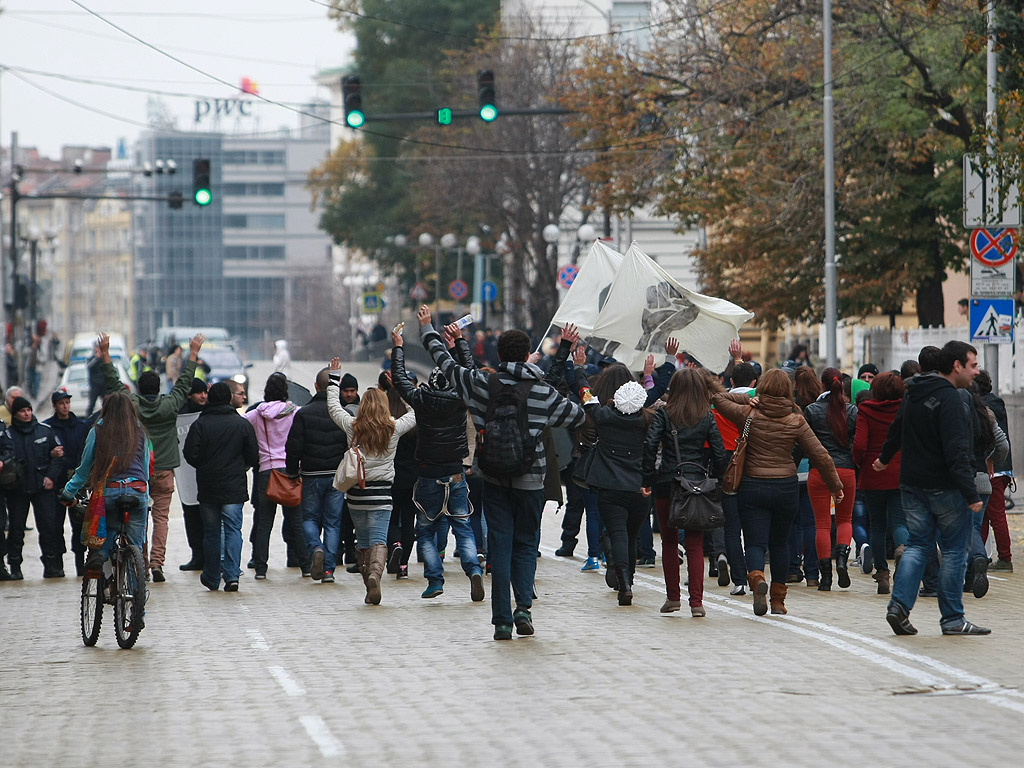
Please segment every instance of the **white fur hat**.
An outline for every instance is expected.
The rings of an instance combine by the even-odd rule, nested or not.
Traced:
[[[636,413],[643,408],[647,398],[647,393],[641,384],[635,381],[629,381],[620,386],[616,391],[613,398],[614,406],[622,413],[627,415]]]

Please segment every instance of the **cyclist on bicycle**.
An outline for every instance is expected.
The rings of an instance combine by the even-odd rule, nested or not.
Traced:
[[[138,506],[130,512],[126,534],[130,544],[143,548],[146,528],[149,482],[152,460],[151,443],[139,421],[128,394],[122,391],[113,393],[104,398],[100,419],[88,433],[80,464],[73,477],[68,481],[60,495],[61,502],[69,506],[75,503],[75,494],[86,485],[96,492],[103,483],[107,527],[106,540],[100,549],[91,550],[86,565],[86,578],[98,578],[114,544],[114,535],[121,527],[122,517],[117,511],[116,501],[123,496],[138,498]]]

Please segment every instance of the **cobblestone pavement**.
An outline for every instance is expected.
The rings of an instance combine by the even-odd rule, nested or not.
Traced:
[[[34,532],[26,540],[25,581],[0,584],[0,704],[6,737],[0,765],[15,766],[148,764],[162,766],[323,764],[380,765],[502,764],[514,766],[604,764],[631,766],[669,760],[687,764],[749,765],[766,761],[797,765],[860,761],[940,766],[976,762],[1014,764],[1024,746],[1024,676],[1021,605],[1023,574],[993,574],[990,594],[982,600],[966,597],[968,617],[993,629],[990,638],[942,638],[934,600],[922,600],[912,615],[921,635],[896,639],[883,619],[886,597],[874,594],[874,582],[858,572],[850,589],[824,593],[793,585],[787,617],[753,617],[749,597],[733,597],[709,579],[706,619],[657,612],[664,598],[659,569],[639,569],[633,607],[618,607],[600,572],[580,572],[581,558],[555,558],[560,516],[546,512],[534,614],[537,635],[500,643],[492,640],[488,603],[470,603],[468,579],[458,570],[450,573],[442,598],[420,599],[425,583],[415,562],[409,581],[386,577],[382,606],[364,606],[361,578],[339,570],[336,585],[320,585],[283,566],[284,546],[275,534],[269,580],[256,582],[247,571],[237,594],[209,593],[195,575],[172,568],[187,558],[180,511],[172,508],[168,582],[152,585],[145,628],[134,651],[117,649],[108,606],[98,646],[83,647],[78,628],[79,580],[42,580]]]
[[[856,572],[851,589],[826,593],[791,585],[788,616],[753,617],[749,597],[732,597],[712,579],[707,581],[704,619],[657,612],[664,598],[660,569],[639,568],[633,607],[619,607],[601,572],[580,572],[582,558],[555,558],[561,517],[549,508],[545,516],[534,609],[535,637],[493,642],[489,604],[469,601],[469,582],[450,558],[444,596],[423,601],[422,568],[413,562],[409,581],[385,577],[383,605],[365,606],[360,576],[338,569],[336,585],[317,584],[284,567],[284,546],[275,533],[268,580],[257,582],[247,570],[237,594],[207,592],[194,574],[175,569],[188,558],[179,507],[172,507],[166,584],[151,584],[145,628],[134,650],[117,649],[109,606],[97,647],[82,646],[78,623],[80,580],[42,580],[35,532],[26,536],[25,582],[0,583],[0,711],[5,734],[0,766],[81,766],[478,765],[539,766],[684,764],[817,766],[827,762],[921,765],[1016,764],[1024,747],[1024,616],[1024,574],[992,574],[988,597],[965,597],[968,618],[993,629],[991,637],[941,637],[935,600],[920,600],[912,616],[920,635],[896,639],[883,619],[887,597],[877,595],[871,578]],[[1021,515],[1013,518],[1018,566],[1024,568]],[[254,400],[259,398],[266,373],[253,368]],[[359,368],[360,389],[370,386],[373,367]]]

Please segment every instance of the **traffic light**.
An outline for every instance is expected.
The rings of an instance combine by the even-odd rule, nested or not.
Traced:
[[[360,128],[365,122],[365,116],[362,111],[361,100],[361,84],[358,76],[349,75],[342,78],[342,98],[346,124],[353,128]]]
[[[452,110],[449,108],[441,108],[437,110],[437,124],[446,126],[451,124],[453,119]]]
[[[498,117],[498,111],[495,105],[495,79],[493,71],[489,70],[480,70],[477,75],[479,110],[480,118],[489,123]]]
[[[207,158],[198,158],[193,161],[193,199],[195,204],[201,206],[209,205],[212,201],[212,197],[210,181],[210,160]]]
[[[181,209],[183,205],[183,194],[179,191],[172,191],[168,197],[168,201],[170,209],[177,210]]]

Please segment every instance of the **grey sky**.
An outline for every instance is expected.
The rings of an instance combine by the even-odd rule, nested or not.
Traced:
[[[212,129],[210,121],[195,126],[196,100],[234,97],[244,76],[258,83],[260,94],[276,101],[300,104],[327,93],[311,81],[317,70],[344,66],[351,60],[352,38],[338,31],[323,5],[307,0],[80,0],[83,5],[152,45],[207,73],[230,83],[230,88],[163,56],[89,14],[68,0],[0,0],[0,67],[10,68],[0,74],[0,141],[8,147],[11,131],[18,130],[20,146],[37,146],[45,155],[56,156],[61,145],[115,146],[121,137],[131,142],[147,120],[147,94],[34,74],[29,70],[185,95],[161,95],[181,130]],[[220,121],[220,130],[268,130],[299,125],[297,115],[279,107],[264,104],[253,109],[259,119],[236,122],[234,117]],[[115,115],[108,118],[85,107]]]

